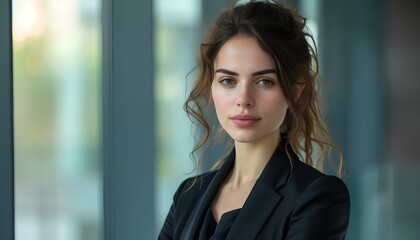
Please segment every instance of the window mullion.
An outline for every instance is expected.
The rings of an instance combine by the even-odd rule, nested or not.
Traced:
[[[5,240],[14,240],[14,155],[13,120],[13,77],[12,44],[12,21],[11,0],[4,1],[0,1],[0,87],[0,193],[0,239]]]

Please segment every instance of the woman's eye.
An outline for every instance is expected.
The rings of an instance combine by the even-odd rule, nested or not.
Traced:
[[[270,86],[274,85],[274,81],[269,79],[262,79],[258,81],[257,84],[263,86]]]
[[[233,85],[235,83],[233,79],[227,78],[223,79],[222,78],[219,82],[223,85],[230,86],[228,85]]]

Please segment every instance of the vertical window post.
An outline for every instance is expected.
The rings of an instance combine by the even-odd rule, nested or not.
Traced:
[[[104,200],[104,239],[108,240],[143,239],[155,239],[154,183],[155,167],[154,113],[153,94],[152,13],[152,0],[140,1],[118,0],[104,0],[103,5],[103,61],[103,142]]]
[[[12,21],[11,0],[4,1],[0,1],[0,239],[5,240],[14,240],[14,173],[13,134],[13,76],[12,53]]]

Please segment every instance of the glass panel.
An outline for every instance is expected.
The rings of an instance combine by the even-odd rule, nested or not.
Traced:
[[[321,74],[321,87],[323,100],[327,101],[327,113],[330,121],[329,126],[338,141],[342,140],[340,146],[343,151],[345,168],[344,177],[351,196],[351,205],[350,224],[345,238],[349,240],[356,239],[360,240],[375,239],[394,239],[399,223],[395,216],[399,215],[395,210],[397,196],[404,196],[404,191],[395,194],[396,186],[405,181],[397,177],[400,169],[392,169],[386,161],[386,151],[382,151],[385,158],[366,158],[359,161],[359,155],[354,152],[375,155],[379,145],[383,149],[383,133],[375,134],[375,129],[366,131],[361,129],[368,129],[370,120],[377,118],[378,111],[367,111],[370,115],[366,116],[366,107],[359,104],[354,100],[368,99],[369,104],[380,103],[374,105],[376,109],[382,109],[385,104],[377,101],[381,98],[383,89],[381,84],[377,85],[375,77],[382,74],[377,73],[379,61],[374,61],[381,55],[376,52],[379,48],[370,42],[375,42],[377,32],[373,26],[380,26],[375,21],[381,14],[366,14],[372,6],[379,7],[371,1],[361,1],[357,3],[352,2],[346,5],[325,4],[320,1],[302,1],[302,8],[304,15],[308,17],[308,24],[318,41],[318,25],[320,29],[320,45],[318,45],[321,54],[320,58]],[[351,16],[357,13],[359,19],[369,18],[374,22],[362,27],[356,26],[357,22]],[[359,89],[371,89],[373,83],[375,91],[367,99]],[[350,14],[346,17],[337,17],[334,22],[326,21],[332,17],[341,15],[345,12]],[[373,141],[364,137],[362,132],[366,132],[370,135],[374,134]],[[345,101],[336,96],[343,93],[348,91]],[[414,167],[413,172],[405,174],[406,179],[413,180]],[[360,62],[365,63],[369,71],[359,68]],[[340,122],[336,120],[340,113],[337,106],[343,109]],[[372,120],[376,126],[383,126],[384,122]],[[344,49],[363,49],[363,54],[357,51],[349,51]],[[409,190],[410,183],[406,182],[403,189]],[[369,146],[369,151],[365,151],[359,146]],[[355,79],[364,79],[363,86]],[[401,138],[394,137],[390,139],[401,142]],[[395,239],[415,239],[400,236]],[[359,122],[370,118],[364,125]],[[410,227],[408,223],[403,223],[404,227]],[[398,117],[405,114],[393,114]],[[339,86],[345,82],[345,87]],[[356,87],[358,91],[350,90]],[[354,115],[364,115],[362,118]],[[410,232],[405,228],[405,234]],[[414,208],[409,208],[413,213]],[[354,126],[358,126],[355,132]],[[397,145],[391,143],[391,147]],[[345,31],[346,35],[341,36]],[[408,202],[415,198],[410,198]],[[404,206],[412,206],[408,204]]]
[[[100,163],[101,103],[101,0],[13,0],[14,96],[15,158],[15,231],[17,240],[47,240],[102,239],[102,179]]]
[[[161,228],[172,201],[172,197],[180,182],[186,178],[193,169],[192,163],[188,158],[193,145],[193,139],[190,133],[190,122],[182,108],[186,93],[186,79],[190,82],[194,79],[195,73],[191,74],[186,78],[187,74],[194,68],[196,53],[199,45],[201,30],[201,1],[191,0],[170,1],[166,0],[154,0],[155,57],[156,61],[155,78],[155,93],[157,128],[157,157],[158,161],[157,170],[156,206],[157,232]]]

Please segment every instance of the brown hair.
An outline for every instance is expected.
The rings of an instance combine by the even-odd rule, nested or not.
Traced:
[[[318,86],[319,76],[317,52],[314,39],[306,26],[306,19],[293,10],[274,2],[268,1],[251,1],[245,4],[234,6],[221,13],[206,33],[206,37],[199,50],[198,63],[198,76],[184,105],[185,110],[193,123],[204,128],[204,134],[196,143],[192,151],[194,153],[207,144],[213,131],[208,122],[208,110],[213,108],[211,97],[211,86],[214,75],[213,65],[215,57],[224,43],[231,38],[239,35],[255,38],[262,49],[272,57],[276,68],[281,88],[289,107],[284,120],[280,128],[281,133],[287,135],[286,146],[290,144],[293,150],[309,165],[316,167],[320,170],[324,170],[324,158],[327,157],[328,163],[337,170],[337,175],[341,177],[342,165],[342,155],[340,149],[332,142],[329,132],[323,119],[318,100]],[[337,151],[339,158],[338,165],[334,166],[331,155],[333,148]],[[296,84],[303,84],[304,87],[299,97],[296,88]],[[313,46],[309,45],[309,41],[313,42]],[[224,161],[225,157],[217,165]],[[319,154],[315,157],[317,150]]]

